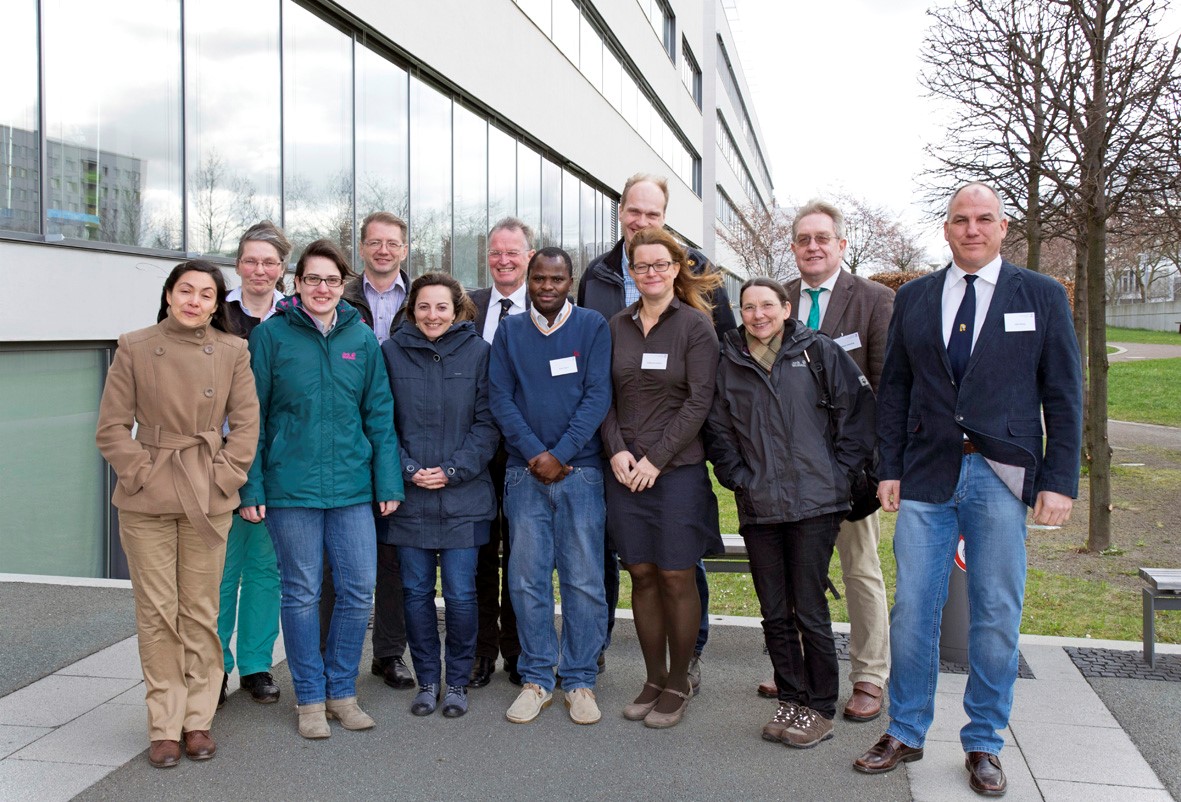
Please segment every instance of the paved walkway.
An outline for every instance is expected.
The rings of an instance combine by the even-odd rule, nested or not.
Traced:
[[[29,653],[27,662],[46,664],[45,676],[0,698],[0,800],[137,800],[141,799],[266,800],[354,798],[443,799],[777,799],[970,800],[957,732],[966,720],[960,704],[964,675],[941,674],[936,716],[923,760],[877,778],[855,773],[849,762],[878,738],[885,720],[857,725],[838,721],[834,740],[802,753],[760,740],[758,731],[775,706],[754,696],[753,687],[767,672],[759,623],[753,619],[715,617],[700,694],[681,725],[669,731],[650,731],[617,715],[642,682],[642,665],[631,622],[622,617],[597,691],[605,719],[594,727],[575,727],[558,700],[533,724],[515,727],[502,718],[517,689],[499,672],[489,687],[472,691],[472,710],[465,719],[415,718],[407,713],[411,692],[390,690],[366,672],[357,683],[361,703],[379,722],[374,730],[360,734],[335,728],[329,741],[305,742],[295,733],[290,677],[282,666],[275,672],[284,696],[279,704],[263,707],[236,693],[218,716],[214,730],[221,747],[217,759],[160,772],[147,765],[143,687],[134,637],[124,638],[64,667],[53,668],[53,654]],[[1110,679],[1091,686],[1066,654],[1066,645],[1135,650],[1140,644],[1022,636],[1021,650],[1036,678],[1019,680],[1003,758],[1010,781],[1009,800],[1168,800],[1181,791],[1181,776],[1170,756],[1181,735],[1181,698],[1175,683]],[[73,586],[51,588],[59,601],[83,596]],[[1157,653],[1181,662],[1181,646],[1160,646]],[[1138,708],[1145,712],[1122,725],[1114,714]],[[1136,723],[1150,713],[1158,715],[1148,731]],[[1099,693],[1116,700],[1111,711]],[[0,575],[0,586],[19,578]],[[850,690],[842,678],[842,701]]]
[[[1106,344],[1120,350],[1107,356],[1109,362],[1117,362],[1136,361],[1148,359],[1181,358],[1181,345],[1132,343],[1110,342]]]

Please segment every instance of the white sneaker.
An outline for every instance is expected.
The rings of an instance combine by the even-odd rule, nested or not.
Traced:
[[[582,687],[565,693],[565,703],[569,711],[570,718],[577,724],[584,725],[594,724],[600,720],[601,714],[596,702],[594,693],[590,688]]]
[[[552,693],[533,683],[525,683],[522,690],[515,701],[506,712],[506,718],[512,723],[528,723],[535,719],[543,709],[549,706],[552,701]]]

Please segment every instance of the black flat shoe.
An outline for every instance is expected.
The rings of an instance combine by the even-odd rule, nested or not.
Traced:
[[[470,676],[470,682],[468,687],[477,688],[485,687],[490,683],[492,675],[496,669],[496,663],[494,658],[482,657],[476,657]]]
[[[408,689],[416,687],[416,683],[413,674],[400,655],[384,660],[384,667],[381,672],[385,685],[397,689]]]
[[[517,669],[518,656],[507,657],[507,655],[504,659],[504,667],[509,675],[509,681],[513,684],[519,686],[523,686],[523,680],[521,675]]]
[[[252,699],[257,703],[268,704],[277,702],[280,697],[280,690],[274,681],[272,675],[268,672],[258,672],[241,677],[241,687],[249,692]]]

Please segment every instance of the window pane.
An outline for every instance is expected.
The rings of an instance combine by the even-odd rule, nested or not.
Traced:
[[[516,0],[518,6],[526,15],[530,17],[545,35],[549,37],[551,33],[551,0]]]
[[[623,112],[621,81],[622,75],[622,69],[618,60],[608,47],[603,47],[603,95],[617,111]]]
[[[598,254],[596,233],[597,225],[596,203],[597,193],[590,185],[583,183],[581,187],[581,208],[580,221],[581,259],[583,268]]]
[[[554,43],[574,65],[579,65],[580,14],[573,0],[553,0],[553,26],[552,39]]]
[[[297,252],[313,240],[326,237],[339,245],[352,262],[353,192],[352,169],[352,40],[298,5],[288,0],[283,4],[284,137],[284,167],[285,229]]]
[[[280,194],[280,104],[279,5],[261,0],[204,0],[185,4],[188,234],[186,250],[207,254],[236,255],[237,241],[243,230],[261,219],[279,220]],[[225,20],[235,19],[234,36],[226,36]]]
[[[581,42],[579,67],[582,72],[597,90],[603,91],[602,87],[603,71],[602,67],[603,61],[602,55],[604,49],[602,41],[588,19],[580,16]]]
[[[486,119],[456,104],[454,110],[455,141],[454,148],[455,179],[454,236],[452,275],[466,287],[473,288],[481,286],[481,277],[486,271],[486,239],[488,227],[487,177],[487,153],[488,127]]]
[[[411,167],[410,269],[412,278],[430,271],[449,271],[452,230],[452,137],[452,100],[412,76],[410,83]]]
[[[359,237],[361,221],[369,214],[378,211],[388,211],[406,220],[409,213],[409,166],[408,77],[405,71],[367,48],[357,46],[356,85],[357,231]]]
[[[489,161],[488,178],[489,226],[506,216],[516,215],[517,147],[516,141],[509,135],[494,126],[489,126]]]
[[[107,352],[103,350],[0,351],[0,418],[0,503],[5,511],[4,527],[0,527],[0,573],[22,573],[93,577],[106,576],[107,511],[106,472],[94,439]]]
[[[541,243],[541,155],[523,143],[518,143],[517,156],[518,171],[517,194],[518,212],[517,216],[534,230],[536,237],[535,248],[543,247]]]
[[[40,190],[37,25],[36,0],[16,0],[7,4],[4,12],[0,15],[6,28],[4,45],[0,49],[0,135],[0,229],[36,233],[40,231]]]
[[[180,6],[178,0],[130,0],[118,3],[97,3],[86,0],[45,0],[42,5],[45,34],[45,106],[51,188],[46,212],[48,235],[176,250],[181,249],[181,73]]]
[[[561,188],[562,170],[557,164],[542,158],[541,205],[540,247],[561,246],[562,222],[561,210],[562,200]]]
[[[580,235],[580,191],[581,183],[579,179],[570,173],[564,171],[562,189],[562,247],[571,256],[576,279],[580,274],[581,270]]]

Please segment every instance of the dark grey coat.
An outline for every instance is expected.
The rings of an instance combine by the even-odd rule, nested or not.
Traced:
[[[489,527],[475,525],[495,518],[496,502],[488,467],[500,438],[488,402],[488,364],[490,347],[476,332],[471,322],[458,323],[432,343],[409,320],[399,324],[382,348],[395,401],[393,414],[398,432],[406,500],[389,519],[388,532],[379,531],[379,542],[426,549],[468,548],[486,543]],[[440,490],[424,490],[410,480],[419,469],[442,467],[448,477],[448,484]]]
[[[707,455],[721,484],[734,491],[741,525],[786,523],[849,510],[850,476],[861,469],[871,456],[875,440],[874,399],[869,384],[848,354],[828,338],[793,320],[787,320],[783,335],[784,343],[769,375],[751,358],[742,328],[728,332],[723,338],[714,401],[704,432]],[[821,358],[832,411],[819,407],[820,391],[803,352],[811,345],[810,354]]]

